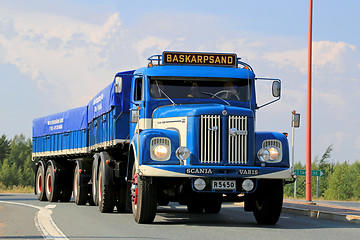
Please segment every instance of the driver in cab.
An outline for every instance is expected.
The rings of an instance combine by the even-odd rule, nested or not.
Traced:
[[[239,100],[239,97],[235,88],[233,82],[225,82],[224,85],[224,90],[220,91],[219,97],[224,98],[222,99],[233,100]]]

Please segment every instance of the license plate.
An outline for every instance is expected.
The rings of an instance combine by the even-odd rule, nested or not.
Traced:
[[[236,181],[234,180],[213,180],[212,183],[212,189],[215,190],[236,190]]]

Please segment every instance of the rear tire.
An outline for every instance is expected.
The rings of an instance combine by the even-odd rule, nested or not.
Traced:
[[[98,200],[99,200],[98,191],[98,154],[96,155],[95,153],[94,158],[94,159],[92,167],[92,184],[91,188],[92,196],[92,203],[97,206],[99,205]]]
[[[267,225],[275,225],[278,221],[281,213],[283,200],[283,184],[282,180],[262,180],[264,181],[259,181],[258,190],[259,191],[256,195],[254,201],[254,215],[256,220],[258,224]]]
[[[53,202],[57,202],[59,199],[60,191],[59,186],[58,177],[55,171],[55,162],[51,160],[50,160],[48,164],[45,176],[45,193],[48,200],[48,201]]]
[[[37,196],[38,200],[43,201],[47,201],[46,195],[45,192],[45,171],[43,162],[39,162],[36,174],[35,183],[35,192]]]
[[[79,163],[76,163],[76,166],[74,172],[74,182],[73,187],[74,185],[74,191],[73,189],[75,202],[78,205],[86,205],[86,204],[88,200],[88,190],[87,183],[84,187],[84,183],[82,181],[80,170]]]
[[[98,177],[98,197],[99,195],[98,201],[100,212],[105,213],[113,212],[114,207],[116,198],[115,195],[114,187],[110,185],[105,185],[104,182],[104,178],[105,170],[103,166],[103,163],[100,163],[100,165]]]
[[[148,179],[139,177],[136,171],[136,167],[134,163],[132,172],[133,176],[131,189],[132,201],[132,208],[134,219],[137,223],[144,224],[153,222],[156,215],[157,205],[156,183],[152,182]]]

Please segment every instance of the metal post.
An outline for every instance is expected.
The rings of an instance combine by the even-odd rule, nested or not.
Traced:
[[[292,162],[291,171],[293,175],[294,173],[294,116],[295,110],[291,113],[293,113],[292,116]]]
[[[297,177],[294,184],[294,198],[296,198],[297,192]]]
[[[319,196],[319,176],[317,176],[317,184],[316,197],[317,199]]]
[[[312,54],[312,21],[313,1],[309,0],[309,15],[308,38],[308,66],[307,93],[307,128],[306,161],[306,199],[307,201],[311,201],[311,148],[311,92],[312,88],[311,84],[311,80]]]

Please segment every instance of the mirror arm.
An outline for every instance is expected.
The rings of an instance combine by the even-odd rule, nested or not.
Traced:
[[[271,104],[275,102],[280,100],[281,96],[278,97],[278,98],[272,101],[267,103],[260,106],[256,106],[256,109],[259,109],[263,107]]]

